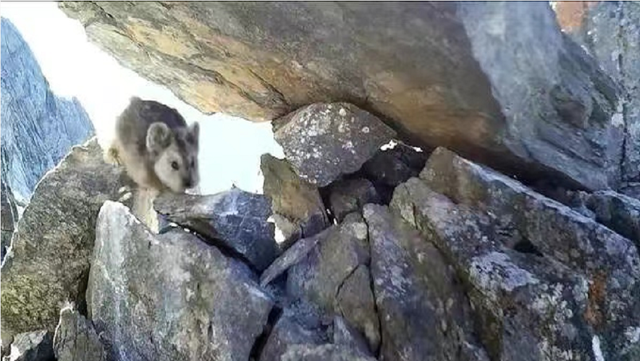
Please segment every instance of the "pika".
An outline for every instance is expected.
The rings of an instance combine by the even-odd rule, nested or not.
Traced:
[[[160,192],[168,190],[177,193],[183,193],[188,189],[196,187],[199,183],[198,155],[199,147],[199,124],[196,122],[188,126],[178,111],[156,101],[144,100],[134,96],[130,100],[129,104],[116,120],[115,138],[105,153],[105,160],[112,164],[123,165],[129,177],[140,187],[155,190]]]

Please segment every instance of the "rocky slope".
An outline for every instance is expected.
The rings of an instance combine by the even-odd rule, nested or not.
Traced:
[[[422,152],[396,139],[403,136],[372,112],[344,100],[306,104],[273,122],[274,138],[282,145],[286,159],[263,155],[264,195],[252,194],[236,188],[211,196],[162,194],[154,202],[155,209],[169,222],[156,234],[131,212],[130,198],[122,197],[128,182],[121,169],[104,164],[96,140],[74,149],[39,185],[18,226],[16,246],[2,268],[2,336],[4,347],[13,340],[12,354],[42,354],[42,360],[141,360],[370,361],[376,360],[435,361],[631,361],[640,359],[640,200],[612,190],[568,190],[542,178],[519,180],[443,146]],[[533,2],[509,15],[524,18],[524,8],[533,7],[533,16],[514,35],[535,24],[544,32],[556,27]],[[507,5],[476,5],[472,15],[459,6],[455,16],[499,18]],[[595,115],[601,92],[594,86],[568,88],[592,99],[590,111]],[[111,31],[99,34],[123,41],[122,37],[157,33],[117,33],[120,19],[113,15]],[[501,80],[527,87],[540,85],[538,77],[519,76]],[[96,15],[95,5],[65,4],[88,18]],[[147,12],[144,16],[159,16],[192,5],[164,4],[165,12]],[[487,33],[500,34],[502,22],[482,23]],[[563,72],[557,78],[579,83],[579,73]],[[579,49],[568,37],[560,37],[570,53]],[[590,78],[613,84],[627,97],[618,79]],[[578,110],[571,101],[560,106],[561,112]],[[105,31],[98,18],[91,22],[93,31]],[[580,65],[597,64],[586,52]],[[578,152],[581,148],[568,138],[564,145]],[[230,5],[251,13],[255,5]],[[282,4],[271,7],[288,12],[293,5]],[[593,177],[607,177],[607,170],[601,169]],[[240,31],[229,22],[225,31]],[[604,73],[589,66],[591,75]],[[166,41],[155,45],[166,51]],[[395,140],[395,147],[380,147]]]
[[[543,179],[585,189],[619,188],[626,124],[621,101],[621,90],[587,53],[561,32],[549,3],[383,2],[374,4],[335,2],[239,3],[227,2],[132,2],[124,4],[107,2],[59,2],[60,8],[85,26],[88,38],[138,74],[170,88],[174,93],[203,112],[223,112],[256,121],[272,120],[312,103],[348,101],[378,116],[403,135],[426,147],[445,146],[461,154],[528,181]]]
[[[55,166],[67,153],[73,145],[81,144],[94,134],[93,125],[84,109],[77,99],[67,99],[58,97],[50,90],[49,85],[28,45],[14,26],[9,20],[2,18],[1,23],[1,107],[2,119],[0,132],[1,136],[2,176],[3,181],[13,192],[14,197],[20,202],[24,203],[28,201],[37,183],[47,171]]]

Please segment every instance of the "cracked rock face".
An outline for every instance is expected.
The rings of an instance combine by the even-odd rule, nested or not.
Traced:
[[[60,314],[60,320],[55,332],[53,340],[53,345],[55,356],[58,361],[107,361],[107,354],[93,326],[92,322],[88,320],[77,311],[71,308],[64,308]]]
[[[545,2],[453,2],[361,3],[325,2],[251,3],[215,2],[59,2],[59,6],[66,14],[84,24],[89,40],[144,77],[170,88],[177,96],[205,113],[222,112],[256,121],[274,120],[309,104],[347,101],[386,120],[405,135],[431,147],[444,146],[508,173],[531,178],[545,177],[592,190],[618,186],[624,131],[617,87],[588,54],[562,33],[550,5]]]
[[[154,235],[130,214],[127,208],[117,203],[107,201],[100,211],[97,223],[96,245],[87,294],[89,315],[96,327],[112,345],[116,360],[191,360],[195,358],[202,360],[247,360],[253,345],[267,321],[273,302],[257,285],[249,269],[239,261],[225,256],[217,249],[198,240],[194,235],[175,229],[161,235]]]
[[[154,205],[156,211],[165,216],[171,221],[195,231],[213,243],[232,250],[248,260],[259,272],[266,269],[276,257],[279,251],[274,238],[274,225],[267,220],[272,214],[270,201],[263,195],[250,193],[233,187],[231,190],[208,196],[164,194],[155,200]]]
[[[380,341],[378,320],[376,314],[369,270],[366,266],[369,262],[369,249],[367,235],[367,225],[359,214],[352,213],[338,226],[334,227],[323,233],[316,246],[301,260],[289,269],[287,281],[287,292],[293,297],[300,297],[318,306],[326,312],[333,312],[339,314],[347,320],[359,331],[365,336],[372,350],[376,350]]]
[[[117,200],[120,196],[119,188],[131,184],[121,170],[103,162],[102,152],[95,138],[82,145],[74,147],[58,166],[48,173],[39,183],[18,225],[11,250],[2,264],[2,284],[1,291],[3,340],[12,334],[40,329],[54,330],[58,322],[60,309],[65,302],[70,301],[83,304],[95,238],[96,217],[105,200]]]
[[[413,178],[396,189],[391,207],[411,224],[416,226],[425,239],[435,244],[452,263],[465,288],[478,319],[476,326],[484,330],[478,334],[491,358],[538,360],[549,355],[556,360],[591,359],[602,353],[604,359],[633,360],[639,356],[640,348],[635,333],[638,327],[640,260],[636,246],[629,240],[588,218],[527,188],[520,183],[487,168],[473,163],[443,148],[435,150],[419,178]]]
[[[283,148],[286,158],[290,161],[296,172],[301,178],[320,187],[326,186],[335,180],[341,175],[355,172],[378,151],[381,146],[387,143],[397,134],[375,116],[348,103],[319,103],[304,107],[276,121],[274,135],[275,139]]]
[[[622,99],[624,100],[623,110],[625,134],[622,174],[623,181],[637,184],[640,180],[640,24],[640,5],[636,2],[619,2],[592,1],[574,4],[559,2],[556,9],[561,27],[595,57],[605,72],[618,82],[623,89]]]
[[[425,241],[418,231],[384,206],[366,205],[364,212],[364,216],[369,227],[369,238],[371,245],[371,270],[381,330],[382,343],[380,351],[381,358],[385,360],[416,360],[432,359],[455,360],[488,360],[487,356],[472,337],[472,319],[469,302],[458,286],[458,281],[440,253],[436,249],[433,244]]]

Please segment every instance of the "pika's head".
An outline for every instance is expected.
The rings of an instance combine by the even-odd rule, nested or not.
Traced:
[[[164,123],[160,122],[156,122],[151,124],[147,132],[146,145],[148,150],[153,156],[153,167],[157,177],[162,183],[172,191],[178,193],[183,193],[188,189],[196,187],[199,182],[198,157],[199,125],[197,122],[188,127],[171,129]]]

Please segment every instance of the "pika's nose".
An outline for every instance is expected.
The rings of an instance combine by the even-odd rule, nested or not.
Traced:
[[[185,188],[192,188],[193,186],[193,181],[190,179],[188,179],[184,181]]]

